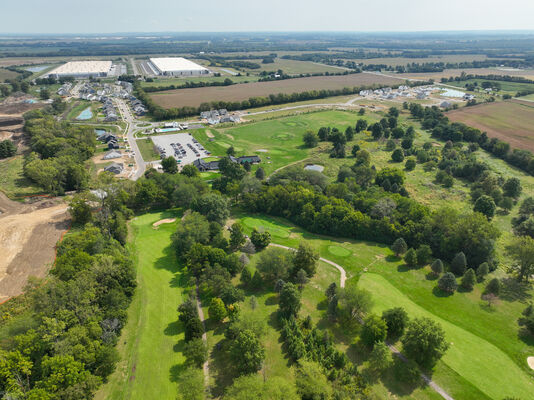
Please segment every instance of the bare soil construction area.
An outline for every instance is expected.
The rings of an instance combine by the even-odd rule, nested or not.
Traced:
[[[481,130],[487,132],[488,136],[497,138],[507,142],[514,148],[526,149],[534,152],[534,102],[511,100],[512,101],[489,103],[476,106],[463,108],[453,111],[447,113],[447,117],[454,122],[461,122]]]
[[[207,87],[164,91],[151,94],[154,101],[159,105],[165,108],[174,108],[186,106],[198,106],[202,103],[215,100],[222,101],[241,101],[253,97],[265,97],[271,94],[283,93],[288,94],[316,90],[333,90],[366,85],[373,85],[382,86],[402,83],[405,79],[404,77],[394,78],[373,74],[362,73],[349,75],[331,76],[321,76],[265,82],[258,82],[216,87]]]
[[[0,191],[0,302],[21,293],[29,276],[44,277],[55,257],[55,246],[62,234],[68,228],[70,220],[67,210],[67,205],[53,199],[40,200],[30,204],[22,204],[10,200]]]

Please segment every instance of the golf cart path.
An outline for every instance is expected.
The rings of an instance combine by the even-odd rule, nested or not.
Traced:
[[[430,387],[446,400],[454,400],[443,388],[438,385],[429,377],[425,374],[421,372],[421,376],[425,382]],[[322,257],[318,259],[336,268],[340,273],[340,287],[343,288],[345,287],[346,277],[346,272],[344,268],[338,264]],[[391,351],[403,361],[406,362],[408,361],[406,357],[394,346],[386,342],[387,345]],[[296,249],[286,246],[274,243],[270,243],[269,246],[281,248],[293,251],[297,251]],[[359,322],[363,323],[363,319]]]
[[[196,305],[199,317],[202,323],[203,329],[202,339],[207,347],[207,335],[205,325],[205,319],[203,311],[199,300],[199,287],[197,281],[196,288]],[[209,362],[207,358],[203,365],[204,381],[204,385],[207,390],[209,383]]]

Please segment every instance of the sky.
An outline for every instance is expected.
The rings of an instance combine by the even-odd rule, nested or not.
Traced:
[[[0,0],[0,9],[3,17],[0,26],[1,33],[105,33],[128,32],[198,32],[285,31],[433,31],[458,30],[534,30],[534,0],[427,0],[207,0],[28,0],[20,1]]]

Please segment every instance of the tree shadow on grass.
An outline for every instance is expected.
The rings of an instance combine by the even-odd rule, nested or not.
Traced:
[[[237,371],[232,367],[233,362],[230,358],[228,351],[229,342],[227,339],[223,339],[215,344],[210,354],[210,370],[211,374],[214,378],[214,384],[211,389],[212,395],[215,398],[222,396],[226,387],[230,386],[232,382],[238,375]]]
[[[434,296],[443,298],[444,297],[449,297],[453,295],[455,293],[451,293],[444,291],[437,286],[435,286],[432,291],[432,292],[434,295]]]
[[[438,279],[439,277],[440,276],[431,271],[425,275],[425,279],[429,281],[434,281]]]
[[[177,364],[172,366],[170,369],[169,373],[169,377],[170,381],[175,383],[179,381],[180,377],[187,368],[186,363],[181,363],[183,364]]]
[[[413,269],[405,263],[403,264],[398,265],[397,270],[399,272],[407,272]]]
[[[178,320],[177,320],[168,324],[168,325],[164,330],[164,334],[167,336],[175,336],[179,335],[184,332],[184,328],[182,323]]]
[[[182,267],[180,266],[175,257],[175,252],[172,246],[170,245],[163,249],[163,256],[157,259],[154,263],[154,268],[167,270],[174,273],[180,271]]]
[[[266,299],[264,304],[268,306],[270,305],[274,305],[278,304],[278,297],[277,295],[274,295],[270,296]]]
[[[393,364],[387,370],[382,373],[381,377],[381,381],[391,394],[395,397],[410,396],[413,392],[413,391],[420,387],[424,387],[425,385],[423,379],[419,379],[412,383],[408,382],[404,379],[399,378],[400,373],[399,373],[398,369],[406,367],[406,364],[397,356],[393,356],[394,360]]]
[[[401,257],[398,257],[394,255],[390,254],[386,256],[385,259],[388,262],[397,262],[401,260]]]
[[[525,327],[521,327],[518,331],[518,338],[522,341],[529,346],[534,346],[534,335],[531,334]]]
[[[360,366],[369,359],[370,351],[368,347],[363,344],[360,340],[359,340],[351,344],[350,344],[346,352],[348,357],[356,366]]]
[[[316,309],[321,311],[326,310],[327,310],[328,306],[328,301],[325,299],[324,299],[317,303]]]
[[[530,291],[530,285],[522,282],[518,282],[515,278],[509,277],[501,279],[501,289],[499,297],[503,300],[512,302],[517,301],[523,302],[527,300],[532,298]]]

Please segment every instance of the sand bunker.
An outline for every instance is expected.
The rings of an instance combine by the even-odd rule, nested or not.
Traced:
[[[209,130],[205,130],[207,131],[205,132],[207,137],[210,138],[214,138],[214,137],[213,133]]]
[[[527,358],[527,362],[530,368],[534,370],[534,356],[532,356]]]
[[[269,151],[266,149],[257,149],[256,152],[260,152],[265,153]]]
[[[169,218],[167,219],[163,219],[158,221],[153,224],[154,227],[158,227],[158,226],[163,224],[172,223],[176,221],[176,218]]]

